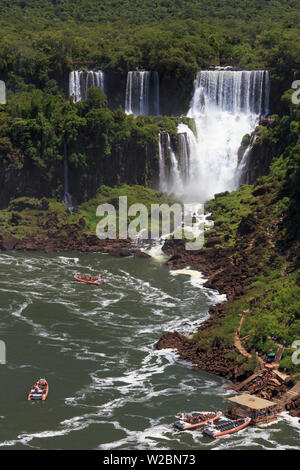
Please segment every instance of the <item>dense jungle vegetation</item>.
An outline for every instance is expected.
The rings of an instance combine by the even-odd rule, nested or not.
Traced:
[[[189,101],[196,72],[212,65],[228,64],[246,68],[269,68],[272,76],[272,111],[278,114],[272,124],[258,127],[256,144],[258,154],[269,153],[273,160],[269,175],[252,186],[244,186],[238,191],[218,197],[209,204],[216,224],[210,236],[219,241],[219,248],[246,252],[253,245],[253,281],[245,295],[229,308],[228,314],[202,342],[208,348],[211,344],[211,338],[217,334],[232,342],[239,312],[254,305],[254,313],[246,319],[243,333],[249,336],[249,346],[264,352],[268,347],[268,336],[272,333],[290,344],[299,335],[300,201],[300,106],[292,105],[290,88],[295,72],[300,69],[300,0],[120,0],[0,0],[0,79],[7,81],[8,104],[0,107],[0,239],[4,232],[17,238],[43,236],[48,213],[40,215],[29,211],[41,210],[33,204],[43,204],[43,197],[51,199],[48,207],[59,219],[58,230],[67,230],[68,224],[80,224],[83,217],[82,230],[92,229],[94,209],[99,198],[116,196],[116,187],[124,183],[131,185],[155,186],[158,166],[157,132],[164,130],[168,132],[176,149],[176,128],[181,111],[175,103],[168,114],[177,116],[137,117],[127,116],[121,108],[127,71],[140,67],[160,72],[161,93],[168,103],[170,94],[186,107]],[[74,104],[67,98],[68,75],[71,70],[85,67],[102,69],[113,74],[111,94],[117,97],[111,106],[111,98],[96,88],[89,88],[88,100]],[[61,203],[64,191],[64,142],[68,151],[70,184],[69,190],[79,207],[80,214],[73,219]],[[243,238],[238,231],[242,218],[255,212],[254,231]],[[20,215],[15,213],[24,200],[29,207]],[[99,190],[104,185],[115,187],[104,195]],[[292,369],[290,357],[286,355],[284,366]],[[155,198],[163,196],[150,192],[145,198]],[[137,186],[133,191],[140,198],[141,188]],[[261,198],[252,194],[257,190],[261,191]],[[272,260],[274,245],[277,259]],[[261,274],[254,277],[258,266]]]
[[[199,69],[226,61],[242,67],[270,67],[273,71],[273,81],[277,74],[299,67],[300,47],[300,0],[275,1],[271,0],[168,0],[126,0],[122,1],[104,0],[100,1],[92,0],[71,1],[67,0],[28,0],[0,0],[0,73],[7,81],[8,88],[12,91],[23,90],[34,86],[54,93],[66,91],[66,78],[68,71],[74,68],[73,61],[95,62],[104,70],[114,69],[124,73],[138,66],[158,71],[162,79],[175,78],[182,81],[191,80]]]
[[[79,200],[86,200],[94,195],[98,185],[126,183],[147,185],[154,182],[157,163],[157,132],[162,129],[176,136],[176,118],[127,117],[119,107],[108,110],[106,97],[98,90],[90,90],[89,99],[84,103],[73,104],[67,101],[68,71],[83,66],[78,61],[126,76],[127,70],[140,67],[159,71],[162,87],[172,89],[179,103],[182,97],[187,104],[191,96],[193,80],[198,69],[225,61],[241,67],[269,67],[272,72],[272,89],[276,90],[276,100],[280,115],[289,114],[288,102],[280,102],[281,89],[276,89],[277,82],[284,83],[284,89],[289,88],[294,71],[299,67],[300,47],[300,0],[273,1],[269,0],[228,0],[221,2],[217,0],[126,0],[122,1],[18,0],[8,1],[0,0],[0,78],[6,81],[8,93],[8,105],[0,108],[0,161],[2,190],[1,205],[5,206],[10,198],[24,195],[39,196],[42,190],[50,197],[57,197],[63,190],[62,174],[63,142],[67,143],[73,183]],[[116,78],[114,87],[120,87],[120,78]],[[297,125],[288,132],[297,135]],[[87,173],[93,174],[93,180],[86,178]],[[28,180],[31,188],[28,194]]]
[[[70,178],[70,192],[78,203],[93,197],[101,184],[116,185],[124,183],[155,186],[157,182],[158,162],[158,145],[157,135],[160,130],[165,130],[172,136],[176,145],[178,118],[141,116],[136,119],[132,116],[128,116],[120,109],[113,111],[107,108],[106,97],[100,88],[92,87],[88,91],[88,99],[75,104],[59,95],[53,95],[37,89],[14,94],[6,105],[0,106],[0,207],[6,207],[11,198],[23,196],[38,197],[43,196],[61,199],[64,191],[64,174],[63,170],[64,142],[67,146]],[[189,118],[184,118],[184,122],[189,122]]]

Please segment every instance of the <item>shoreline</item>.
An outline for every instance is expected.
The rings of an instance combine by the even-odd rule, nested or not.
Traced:
[[[61,238],[37,239],[31,238],[19,239],[10,234],[4,234],[0,243],[0,253],[8,251],[17,252],[27,252],[56,253],[75,252],[85,254],[97,253],[108,254],[115,257],[127,257],[132,256],[142,258],[150,258],[150,255],[140,250],[138,246],[133,243],[131,239],[121,240],[99,240],[96,235],[88,234],[80,239]]]
[[[188,267],[202,274],[205,279],[203,283],[203,287],[215,290],[221,295],[226,295],[227,299],[215,305],[211,305],[208,310],[209,318],[200,325],[197,330],[199,332],[210,328],[214,323],[216,319],[225,316],[225,308],[229,301],[234,298],[234,292],[230,283],[224,282],[226,274],[221,275],[227,263],[224,257],[222,256],[224,263],[221,269],[216,267],[220,260],[217,252],[206,254],[203,252],[189,252],[185,250],[183,241],[166,241],[163,247],[163,252],[172,257],[165,263],[174,270],[182,270]],[[159,349],[171,348],[177,350],[180,358],[192,363],[195,369],[199,370],[203,370],[222,377],[234,383],[238,375],[236,370],[233,370],[232,365],[225,359],[225,355],[233,350],[231,347],[220,348],[220,344],[217,338],[210,352],[202,350],[196,343],[192,343],[189,338],[177,332],[166,332],[159,340],[155,346]]]
[[[162,251],[172,257],[165,263],[177,271],[189,269],[196,270],[206,278],[203,287],[216,290],[220,295],[225,294],[227,299],[208,308],[209,318],[198,327],[198,333],[209,330],[215,324],[216,320],[226,315],[226,307],[238,297],[243,295],[245,287],[251,282],[251,278],[241,275],[239,283],[235,274],[233,281],[230,275],[232,268],[231,264],[224,255],[224,250],[213,249],[209,251],[193,252],[184,251],[184,244],[180,241],[166,241]],[[196,342],[192,340],[193,334],[187,337],[176,331],[165,333],[156,344],[157,350],[170,348],[176,351],[180,359],[192,363],[194,370],[202,370],[230,381],[232,385],[227,388],[234,391],[236,386],[247,380],[243,366],[234,365],[227,357],[233,352],[237,350],[235,346],[227,346],[222,344],[222,339],[216,336],[213,340],[209,350],[202,349]],[[283,411],[288,411],[291,416],[300,418],[300,397],[284,405]],[[279,383],[277,389],[278,393],[277,398],[284,397],[290,388],[291,383],[288,379]],[[260,390],[259,396],[266,396],[273,391],[268,384]],[[227,249],[227,254],[231,260],[232,253]]]
[[[184,248],[184,241],[171,241],[167,240],[162,248],[164,253],[171,257],[165,264],[173,269],[173,274],[185,270],[185,274],[193,270],[197,271],[203,278],[202,286],[215,291],[220,295],[226,295],[227,299],[215,305],[211,305],[208,310],[209,318],[197,327],[197,332],[209,331],[215,324],[216,320],[226,316],[226,307],[237,297],[242,295],[244,287],[251,282],[244,277],[241,282],[232,282],[228,274],[231,269],[228,262],[221,251],[213,249],[207,252],[187,252]],[[222,338],[215,337],[209,350],[202,349],[196,342],[176,331],[164,333],[154,346],[159,350],[166,349],[174,349],[181,360],[191,363],[194,370],[201,370],[226,379],[234,386],[243,381],[245,372],[243,366],[236,365],[226,357],[235,350],[235,347],[222,344]],[[56,253],[75,252],[83,254],[90,254],[95,253],[108,254],[115,257],[123,257],[152,258],[149,254],[141,250],[130,240],[100,240],[95,236],[90,235],[83,241],[73,240],[66,244],[64,239],[47,241],[47,239],[42,247],[37,241],[29,240],[13,240],[11,236],[6,239],[2,240],[0,252],[27,252]],[[294,417],[300,417],[300,401],[299,397],[284,408]],[[284,395],[290,388],[281,384],[280,396]]]

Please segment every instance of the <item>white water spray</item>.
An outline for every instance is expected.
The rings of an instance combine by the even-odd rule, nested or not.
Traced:
[[[87,98],[87,91],[89,87],[96,86],[100,88],[105,92],[105,79],[104,72],[100,70],[96,71],[74,71],[70,72],[69,79],[69,96],[73,98],[74,102],[78,102],[82,100]]]
[[[195,83],[194,93],[188,116],[195,120],[196,136],[186,124],[179,124],[178,131],[182,143],[180,147],[179,164],[182,179],[185,183],[184,193],[186,198],[203,202],[212,197],[217,193],[227,190],[231,191],[237,188],[239,180],[236,176],[236,172],[238,164],[238,150],[244,135],[253,132],[259,121],[259,116],[268,114],[270,84],[269,73],[265,71],[241,71],[216,70],[200,72]]]
[[[133,114],[134,116],[143,115],[159,115],[159,77],[157,72],[143,71],[129,71],[127,77],[125,107],[126,114]]]
[[[158,137],[159,145],[159,183],[160,189],[164,192],[168,194],[179,194],[183,193],[183,185],[177,159],[171,143],[170,135],[167,133],[159,133]]]
[[[238,166],[236,172],[236,177],[237,181],[241,184],[250,184],[250,171],[251,158],[253,147],[257,138],[256,134],[252,134],[252,136],[249,145],[245,151],[243,157]]]

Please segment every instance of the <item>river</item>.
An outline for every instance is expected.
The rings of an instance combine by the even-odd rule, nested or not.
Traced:
[[[215,440],[204,438],[200,432],[175,432],[171,425],[177,411],[225,410],[227,397],[233,392],[225,391],[226,381],[204,372],[194,371],[190,365],[178,360],[175,353],[170,350],[156,351],[155,344],[164,332],[177,330],[182,333],[192,332],[206,317],[209,305],[222,299],[216,293],[203,287],[201,278],[184,275],[174,276],[164,264],[153,259],[114,258],[107,255],[0,253],[0,340],[6,341],[7,363],[0,366],[1,387],[0,392],[0,449],[171,449],[184,450],[207,449],[262,449],[299,448],[299,421],[282,413],[277,423],[259,428],[249,428],[240,433]],[[27,395],[33,381],[44,375],[49,382],[50,390],[46,403],[27,402]],[[72,279],[75,272],[91,274],[104,273],[107,282],[106,286],[96,287],[77,283]]]

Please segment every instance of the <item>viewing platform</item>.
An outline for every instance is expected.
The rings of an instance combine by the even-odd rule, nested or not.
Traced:
[[[240,418],[251,417],[251,424],[256,425],[265,424],[277,420],[277,415],[278,411],[277,408],[278,404],[272,401],[267,400],[248,394],[240,395],[228,398],[228,400],[236,404],[235,406],[227,408],[224,414],[231,419],[235,419],[235,420]]]

